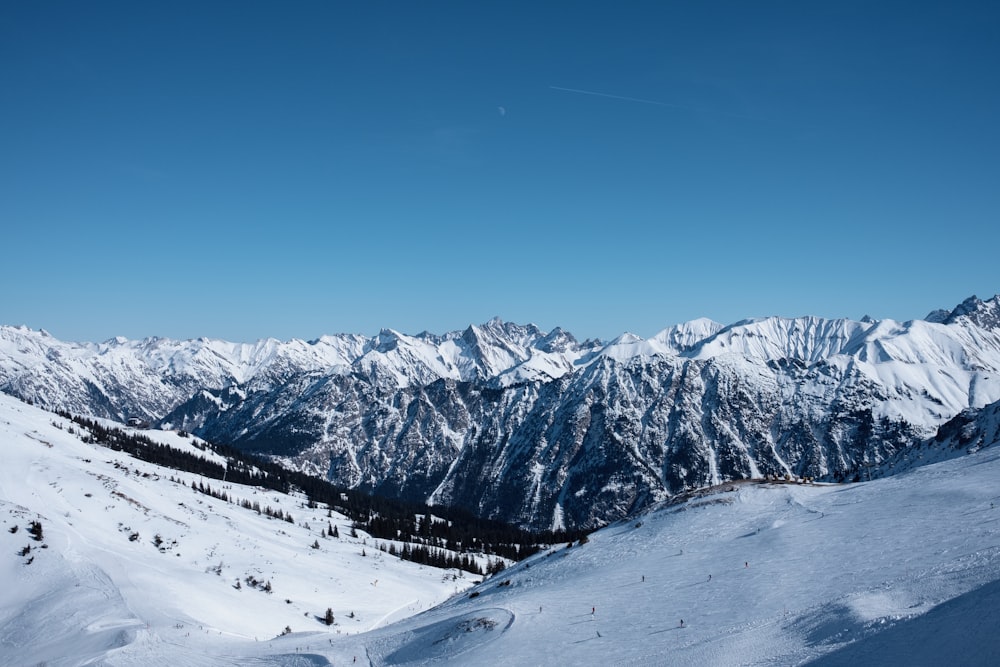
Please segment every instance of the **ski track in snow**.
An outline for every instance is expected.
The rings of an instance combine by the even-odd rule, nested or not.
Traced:
[[[191,475],[164,470],[88,444],[51,425],[55,417],[0,395],[0,442],[6,463],[0,470],[0,581],[0,665],[226,666],[425,665],[728,665],[1000,664],[1000,447],[991,447],[892,477],[847,486],[735,482],[677,503],[660,506],[594,533],[584,543],[550,548],[470,588],[468,580],[446,581],[440,571],[387,557],[368,540],[368,557],[361,557],[362,539],[322,539],[320,551],[308,547],[328,520],[324,511],[304,508],[302,499],[235,486],[227,492],[295,513],[296,525],[270,519],[190,490]],[[44,526],[46,550],[34,544],[30,566],[18,551],[31,542],[26,525],[37,516]],[[249,573],[274,582],[273,595],[233,583]],[[334,608],[337,624],[329,628],[315,620],[328,606]],[[162,552],[151,544],[154,533],[166,540]],[[345,535],[349,526],[337,515],[331,519]],[[276,637],[285,624],[294,632]]]

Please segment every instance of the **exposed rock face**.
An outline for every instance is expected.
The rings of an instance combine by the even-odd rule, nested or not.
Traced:
[[[466,507],[480,514],[538,528],[589,527],[625,516],[630,510],[689,489],[771,472],[842,480],[897,458],[959,413],[1000,401],[1000,298],[983,301],[972,297],[950,312],[936,311],[927,319],[908,322],[770,318],[747,320],[726,327],[704,319],[673,327],[646,341],[627,334],[610,343],[579,342],[562,329],[549,332],[496,320],[452,334],[409,336],[385,329],[377,337],[331,336],[308,342],[236,344],[219,341],[114,340],[99,345],[62,343],[43,333],[0,327],[0,389],[46,406],[121,420],[135,416],[278,457],[334,482],[410,499]]]

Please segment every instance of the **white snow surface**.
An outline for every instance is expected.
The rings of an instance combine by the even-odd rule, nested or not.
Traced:
[[[873,408],[877,417],[902,418],[929,433],[966,407],[981,407],[1000,399],[1000,295],[986,302],[971,297],[946,317],[909,321],[771,317],[745,320],[727,326],[702,318],[668,328],[647,340],[627,333],[604,345],[588,341],[581,344],[559,328],[546,334],[533,325],[508,324],[496,318],[484,324],[438,336],[426,333],[410,336],[387,328],[372,338],[351,334],[324,336],[314,341],[264,339],[250,344],[208,339],[179,341],[155,337],[133,342],[119,337],[102,343],[68,343],[23,327],[0,326],[0,388],[43,405],[85,413],[86,398],[96,391],[111,394],[126,386],[139,415],[160,417],[188,398],[195,387],[218,388],[253,384],[258,391],[300,372],[342,374],[355,371],[365,373],[386,390],[425,385],[442,378],[459,381],[488,380],[502,386],[555,379],[610,359],[622,363],[660,358],[676,360],[739,360],[745,367],[757,366],[774,375],[769,366],[793,360],[802,367],[858,371],[885,395]],[[820,384],[814,388],[820,395],[834,390]]]
[[[313,341],[267,339],[248,344],[209,339],[181,341],[153,337],[134,342],[119,337],[102,343],[68,343],[23,327],[0,326],[0,389],[47,407],[67,409],[76,413],[93,412],[93,396],[109,395],[110,416],[122,419],[131,416],[159,419],[189,398],[197,388],[252,387],[255,392],[276,386],[301,373],[337,375],[361,372],[385,390],[427,385],[440,379],[490,382],[501,387],[556,379],[608,363],[643,363],[658,357],[679,365],[689,360],[736,365],[792,379],[803,393],[815,395],[821,404],[833,401],[842,387],[830,377],[862,379],[879,398],[872,407],[875,417],[904,420],[928,434],[967,407],[982,407],[1000,399],[1000,294],[985,302],[972,296],[946,317],[907,321],[772,317],[744,320],[727,326],[702,318],[668,328],[647,340],[627,333],[604,345],[589,341],[581,344],[559,328],[547,334],[532,325],[508,324],[498,319],[440,336],[424,333],[412,337],[387,328],[372,338],[351,334],[325,336]],[[799,371],[788,373],[775,370],[791,360]],[[123,404],[118,394],[127,386],[130,400]]]
[[[350,540],[344,517],[304,507],[302,498],[233,485],[225,492],[293,513],[296,524],[271,519],[190,490],[191,475],[163,469],[78,440],[59,417],[0,394],[0,578],[0,665],[473,665],[994,665],[1000,662],[1000,449],[994,445],[892,477],[845,486],[743,481],[700,492],[593,533],[584,543],[547,549],[470,589],[471,577],[400,561],[377,551],[373,541]],[[272,594],[234,583],[250,574],[273,583]],[[37,519],[44,528],[43,542],[32,541],[27,525]],[[340,540],[318,536],[329,520],[339,526]],[[337,624],[328,627],[316,620],[330,606]],[[158,533],[165,542],[159,550],[151,541]],[[287,624],[293,634],[275,637]]]
[[[0,665],[162,664],[183,665],[243,664],[258,653],[275,655],[269,664],[289,664],[279,654],[295,647],[288,640],[269,642],[288,625],[295,632],[318,630],[323,637],[344,639],[429,607],[472,585],[473,574],[421,566],[386,555],[369,535],[350,538],[350,521],[339,513],[307,508],[304,498],[212,480],[146,463],[96,445],[83,443],[69,431],[77,425],[0,394],[0,448],[4,462],[0,472],[0,579],[5,583],[0,602]],[[191,490],[191,481],[204,483],[238,501],[246,500],[293,515],[293,524]],[[143,432],[171,446],[214,460],[175,433]],[[27,528],[34,519],[43,525],[43,542],[33,541]],[[271,594],[247,584],[247,576],[271,584]],[[329,627],[319,621],[330,607],[337,622]],[[330,524],[337,527],[340,539],[322,536]]]

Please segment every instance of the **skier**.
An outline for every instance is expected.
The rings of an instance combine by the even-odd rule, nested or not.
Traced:
[[[708,581],[710,582],[712,580],[712,576],[710,573],[708,576]]]
[[[680,619],[680,622],[679,627],[683,628],[685,627],[683,619]]]
[[[594,615],[596,611],[596,607],[592,607],[592,615]]]

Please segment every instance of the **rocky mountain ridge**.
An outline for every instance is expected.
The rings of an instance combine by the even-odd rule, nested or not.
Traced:
[[[628,334],[608,343],[576,340],[570,333],[495,320],[457,332],[411,336],[387,329],[370,338],[356,335],[325,336],[317,340],[236,344],[222,341],[114,340],[99,344],[63,343],[40,331],[0,327],[0,390],[41,405],[120,420],[136,416],[213,440],[269,454],[338,483],[434,504],[458,505],[488,516],[536,528],[593,527],[688,489],[768,473],[804,475],[833,480],[848,479],[935,435],[939,427],[965,410],[1000,402],[1000,296],[986,301],[971,297],[954,309],[911,321],[771,317],[745,320],[726,326],[704,319],[671,327],[647,340]]]

